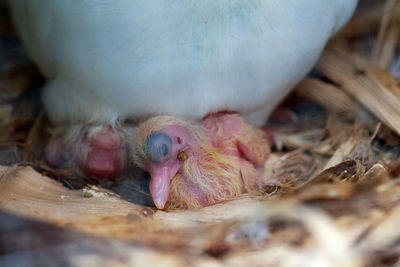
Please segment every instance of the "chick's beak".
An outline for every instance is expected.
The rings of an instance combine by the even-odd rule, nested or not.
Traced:
[[[158,209],[163,209],[168,199],[170,190],[170,185],[171,181],[176,174],[179,169],[179,166],[170,164],[167,164],[162,166],[158,166],[150,168],[150,173],[151,177],[150,184],[150,192],[152,196],[154,203]]]

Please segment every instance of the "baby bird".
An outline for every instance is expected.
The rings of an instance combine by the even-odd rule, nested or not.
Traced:
[[[255,128],[245,123],[239,115],[222,113],[207,117],[198,125],[194,125],[186,121],[169,116],[157,116],[147,121],[140,126],[133,146],[136,150],[134,154],[136,162],[151,174],[150,191],[154,202],[158,209],[169,208],[196,208],[232,198],[246,192],[250,192],[258,188],[258,174],[257,169],[267,158],[269,154],[269,147],[262,131]]]
[[[169,200],[170,205],[193,207],[213,202],[252,189],[254,184],[254,170],[267,155],[265,145],[260,145],[262,153],[252,146],[261,142],[256,130],[247,125],[262,126],[275,106],[312,68],[330,37],[350,18],[358,0],[197,0],[175,1],[153,0],[87,0],[83,1],[61,0],[9,0],[16,27],[30,55],[47,80],[42,96],[47,113],[56,130],[46,149],[46,158],[50,164],[58,166],[68,164],[87,176],[102,178],[115,178],[127,170],[132,158],[138,159],[152,174],[152,193],[157,206],[162,209]],[[137,136],[125,126],[125,121],[141,121],[159,115],[171,115],[157,117],[142,125]],[[240,115],[220,115],[219,111],[233,111]],[[250,129],[244,135],[237,125]],[[200,126],[192,126],[184,120],[189,120]],[[230,138],[221,138],[220,130]],[[208,158],[218,163],[214,168]],[[220,177],[214,182],[210,177]],[[207,164],[205,169],[198,167]],[[256,138],[243,142],[247,138]]]

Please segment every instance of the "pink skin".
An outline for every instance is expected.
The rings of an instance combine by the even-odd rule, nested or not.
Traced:
[[[195,142],[186,129],[182,127],[166,127],[162,132],[170,137],[172,141],[172,154],[171,158],[167,161],[163,163],[156,163],[148,162],[146,168],[150,173],[151,177],[150,186],[150,192],[152,196],[154,203],[158,209],[163,209],[168,199],[170,190],[170,185],[171,181],[177,173],[182,167],[182,162],[178,160],[178,155],[179,151],[186,151],[190,155],[191,151],[197,146]]]
[[[120,153],[122,142],[121,138],[110,129],[103,129],[103,130],[94,134],[90,140],[89,149],[86,157],[86,161],[82,162],[83,170],[86,175],[101,178],[117,178],[120,174],[121,169],[120,165],[120,161],[121,157]]]
[[[169,161],[166,163],[164,163],[162,167],[156,166],[151,166],[154,164],[149,164],[149,170],[151,177],[150,185],[149,186],[152,197],[154,203],[158,209],[163,209],[168,199],[170,190],[170,185],[171,181],[181,167],[178,161]]]
[[[219,144],[216,139],[217,133],[217,123],[222,123],[222,130],[224,136],[234,135],[240,132],[243,127],[243,122],[239,121],[237,118],[223,115],[227,113],[218,113],[207,117],[203,121],[203,127],[208,130],[208,134],[214,146],[218,147],[223,150],[226,150],[223,144]],[[236,139],[236,149],[229,151],[225,151],[225,153],[238,157],[240,160],[242,167],[241,167],[243,178],[248,185],[253,181],[247,178],[252,176],[246,173],[248,172],[251,173],[252,167],[249,165],[253,165],[253,167],[257,168],[262,165],[266,158],[260,158],[245,144]],[[270,152],[269,148],[268,146],[264,153],[268,157]],[[261,187],[261,180],[258,181],[258,186]],[[267,139],[271,141],[268,134]]]
[[[45,158],[48,163],[53,166],[58,167],[62,164],[64,160],[62,154],[63,146],[62,139],[62,135],[57,135],[50,140],[45,149]]]
[[[296,113],[289,109],[287,108],[279,107],[275,109],[271,115],[270,118],[271,119],[282,122],[290,123],[292,122],[296,123],[300,120],[299,119]]]
[[[191,134],[186,128],[179,126],[169,126],[160,131],[171,138],[172,142],[172,155],[170,159],[163,163],[159,163],[147,162],[146,169],[151,173],[150,191],[157,209],[163,209],[168,199],[170,191],[170,184],[175,175],[181,170],[183,164],[178,158],[178,151],[185,151],[189,157],[194,156],[199,157],[199,154],[195,152],[199,149]],[[228,148],[224,146],[223,140],[218,139],[217,134],[217,123],[222,123],[223,136],[233,135],[243,127],[243,122],[234,117],[217,114],[205,118],[202,122],[202,128],[207,137],[212,145],[220,149],[223,153],[237,157],[240,161],[242,166],[242,175],[246,183],[250,184],[252,182],[246,178],[251,177],[250,173],[254,168],[259,166],[265,159],[259,159],[247,145],[236,140],[236,144]],[[190,182],[190,179],[184,179],[188,182],[186,185],[196,198],[205,205],[209,204],[207,198],[197,185]],[[264,154],[269,155],[269,149]]]
[[[45,153],[45,158],[50,165],[57,167],[61,167],[65,165],[78,168],[86,176],[100,179],[107,178],[111,179],[119,177],[126,167],[123,163],[123,159],[127,156],[128,151],[127,146],[119,133],[108,127],[95,128],[84,126],[72,133],[72,141],[65,143],[65,135],[61,134],[51,139],[46,148]]]
[[[225,151],[225,153],[231,155],[245,158],[255,166],[257,166],[261,164],[260,160],[247,145],[237,140],[236,141],[236,149],[230,151],[226,151],[226,148],[222,145],[225,145],[218,142],[221,140],[216,140],[217,132],[217,123],[222,123],[223,133],[224,136],[228,136],[235,135],[235,133],[240,131],[243,125],[241,121],[233,117],[221,115],[218,112],[218,114],[211,116],[205,118],[202,123],[203,127],[207,129],[209,138],[213,145]],[[269,154],[269,150],[268,152],[265,154]]]

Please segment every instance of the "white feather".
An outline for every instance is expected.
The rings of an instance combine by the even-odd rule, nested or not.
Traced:
[[[194,119],[200,118],[208,113],[223,110],[238,110],[256,124],[262,124],[270,112],[298,81],[306,75],[315,63],[328,39],[346,22],[354,11],[357,0],[117,0],[10,0],[17,27],[30,54],[48,80],[43,93],[43,98],[48,114],[55,124],[67,123],[110,122],[116,119],[139,119],[159,114],[168,114]]]

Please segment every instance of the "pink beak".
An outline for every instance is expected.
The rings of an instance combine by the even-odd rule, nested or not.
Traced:
[[[158,209],[163,209],[168,199],[170,190],[170,185],[171,181],[176,174],[179,169],[173,166],[166,166],[154,167],[150,169],[150,173],[151,177],[150,184],[150,192],[152,196],[154,203]]]

